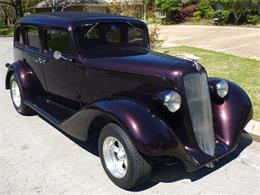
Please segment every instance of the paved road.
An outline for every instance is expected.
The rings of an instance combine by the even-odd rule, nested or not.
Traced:
[[[161,26],[160,37],[165,41],[163,45],[165,47],[169,47],[179,45],[187,45],[207,49],[233,54],[239,56],[254,58],[260,59],[260,28],[233,27],[208,26],[190,25],[171,25],[167,26]]]
[[[39,194],[66,194],[70,195],[75,194],[116,194],[120,195],[137,193],[138,194],[187,194],[191,195],[206,194],[260,194],[260,143],[252,142],[247,139],[243,139],[238,149],[231,155],[223,159],[217,164],[215,169],[210,169],[204,168],[195,173],[191,174],[185,173],[181,166],[169,167],[158,165],[154,168],[152,179],[147,184],[140,187],[131,192],[124,191],[112,184],[105,174],[91,142],[81,145],[67,137],[37,116],[25,117],[16,113],[10,101],[9,92],[4,90],[4,82],[5,70],[4,63],[12,61],[11,39],[4,38],[0,38],[0,144],[0,194],[24,195]]]

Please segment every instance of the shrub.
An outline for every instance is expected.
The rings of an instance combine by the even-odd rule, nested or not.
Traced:
[[[260,23],[260,16],[256,15],[247,15],[247,19],[246,17],[247,23],[255,25],[259,23]]]
[[[160,47],[163,42],[163,41],[159,39],[159,29],[158,25],[149,25],[149,33],[150,45],[151,49],[158,48]]]
[[[13,27],[8,27],[6,28],[0,28],[0,36],[13,36]]]
[[[177,22],[184,22],[188,19],[186,18],[189,18],[193,16],[193,12],[194,14],[198,9],[198,5],[190,5],[182,9],[174,16],[174,20]]]
[[[209,9],[211,10],[206,10],[208,11],[204,13],[204,18],[211,19],[213,19],[215,17],[215,13],[214,9]]]
[[[201,11],[197,11],[193,13],[194,20],[196,21],[200,21],[202,17],[202,15]]]
[[[215,14],[215,12],[211,5],[209,0],[201,0],[199,4],[199,10],[201,13],[201,17],[204,18],[205,18],[209,19],[214,18]]]
[[[215,15],[216,15],[217,19],[216,17],[215,23],[221,25],[228,23],[229,19],[230,21],[230,16],[231,12],[227,10],[220,10],[222,11],[217,11]]]
[[[171,18],[175,15],[175,13],[179,11],[182,7],[182,4],[180,0],[155,0],[157,10],[162,13],[164,13],[166,14],[166,18],[162,20],[164,21],[163,22],[169,23]]]

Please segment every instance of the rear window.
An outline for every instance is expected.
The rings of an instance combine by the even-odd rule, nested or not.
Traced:
[[[47,44],[47,48],[46,48],[48,52],[52,52],[59,51],[62,53],[69,54],[73,53],[73,49],[72,49],[69,37],[69,33],[67,31],[63,30],[50,29],[52,30],[46,30]]]
[[[41,46],[40,45],[39,30],[37,27],[27,27],[26,30],[27,34],[28,46],[29,47],[39,50]]]

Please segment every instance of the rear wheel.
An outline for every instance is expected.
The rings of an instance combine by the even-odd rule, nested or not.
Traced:
[[[102,165],[106,173],[111,180],[118,186],[125,189],[129,189],[134,187],[144,182],[149,179],[151,172],[152,167],[143,157],[137,150],[131,141],[126,133],[116,124],[110,123],[103,128],[99,137],[99,157],[100,155]]]
[[[24,96],[20,83],[15,74],[13,74],[10,79],[10,88],[11,98],[14,106],[17,112],[23,115],[29,115],[33,113],[33,110],[29,108],[29,107],[24,104]]]

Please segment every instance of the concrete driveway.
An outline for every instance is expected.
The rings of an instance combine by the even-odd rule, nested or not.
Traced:
[[[167,26],[160,26],[160,38],[165,41],[163,45],[165,47],[170,47],[178,45],[186,45],[191,46],[223,52],[240,56],[260,59],[260,28],[233,27],[213,26],[186,25],[185,25],[171,25]]]
[[[83,144],[71,139],[37,116],[25,117],[16,113],[11,102],[9,91],[4,90],[4,81],[6,69],[4,65],[7,62],[12,62],[12,39],[8,38],[0,38],[0,144],[0,194],[24,195],[39,194],[66,194],[70,195],[75,194],[119,194],[117,195],[128,194],[181,194],[197,195],[200,194],[260,194],[260,143],[253,142],[248,139],[243,139],[238,149],[232,154],[218,162],[214,169],[210,169],[204,168],[194,173],[185,173],[183,169],[180,165],[173,167],[168,167],[161,165],[154,167],[152,178],[148,183],[130,192],[122,190],[115,186],[108,178],[102,168],[94,146],[94,142],[89,142]]]

